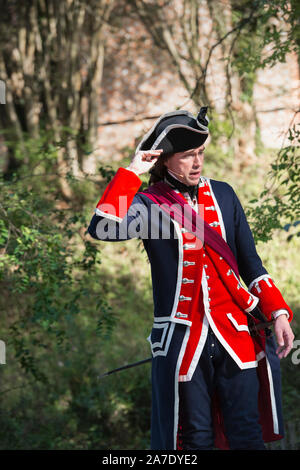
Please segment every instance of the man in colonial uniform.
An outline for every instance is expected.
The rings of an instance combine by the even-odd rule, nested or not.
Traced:
[[[238,198],[230,185],[202,176],[204,145],[208,135],[207,108],[201,108],[196,118],[189,111],[182,110],[166,113],[160,117],[139,144],[131,164],[126,168],[119,168],[100,200],[88,230],[95,239],[115,241],[136,237],[142,239],[151,264],[154,306],[154,323],[149,339],[152,353],[152,403],[151,448],[164,450],[181,449],[210,449],[214,447],[234,449],[264,449],[264,442],[283,438],[279,361],[291,351],[294,337],[290,325],[293,314],[256,252],[252,234]],[[139,176],[147,171],[151,173],[149,189],[138,193],[142,182]],[[266,328],[272,322],[278,345],[277,349],[270,329]]]

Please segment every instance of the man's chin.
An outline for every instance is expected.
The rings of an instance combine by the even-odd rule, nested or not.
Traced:
[[[187,179],[187,183],[185,184],[192,186],[197,185],[200,179],[200,175],[198,176],[192,177],[188,177]]]

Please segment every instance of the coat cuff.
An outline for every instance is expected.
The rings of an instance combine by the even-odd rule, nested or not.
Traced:
[[[285,314],[289,319],[289,314],[287,310],[285,309],[278,309],[280,310],[273,311],[272,314],[272,318],[275,319],[279,317],[279,316]]]
[[[253,280],[248,287],[249,292],[253,293],[259,300],[258,306],[263,314],[267,317],[268,321],[270,321],[278,316],[283,313],[287,313],[289,322],[293,319],[293,313],[292,311],[283,298],[282,294],[279,290],[275,285],[272,279],[269,275],[265,274]]]
[[[125,216],[136,194],[142,183],[142,180],[132,171],[120,167],[111,181],[106,188],[103,195],[96,206],[96,214],[105,217],[118,221],[121,221]]]

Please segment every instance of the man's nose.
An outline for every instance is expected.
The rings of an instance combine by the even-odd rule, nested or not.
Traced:
[[[202,162],[202,154],[197,154],[196,156],[195,154],[194,161],[194,166],[200,166]]]

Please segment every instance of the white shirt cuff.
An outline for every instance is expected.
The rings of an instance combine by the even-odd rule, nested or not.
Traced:
[[[272,312],[272,317],[275,319],[279,316],[283,314],[287,315],[287,318],[289,318],[289,314],[287,310],[285,309],[280,309]]]

